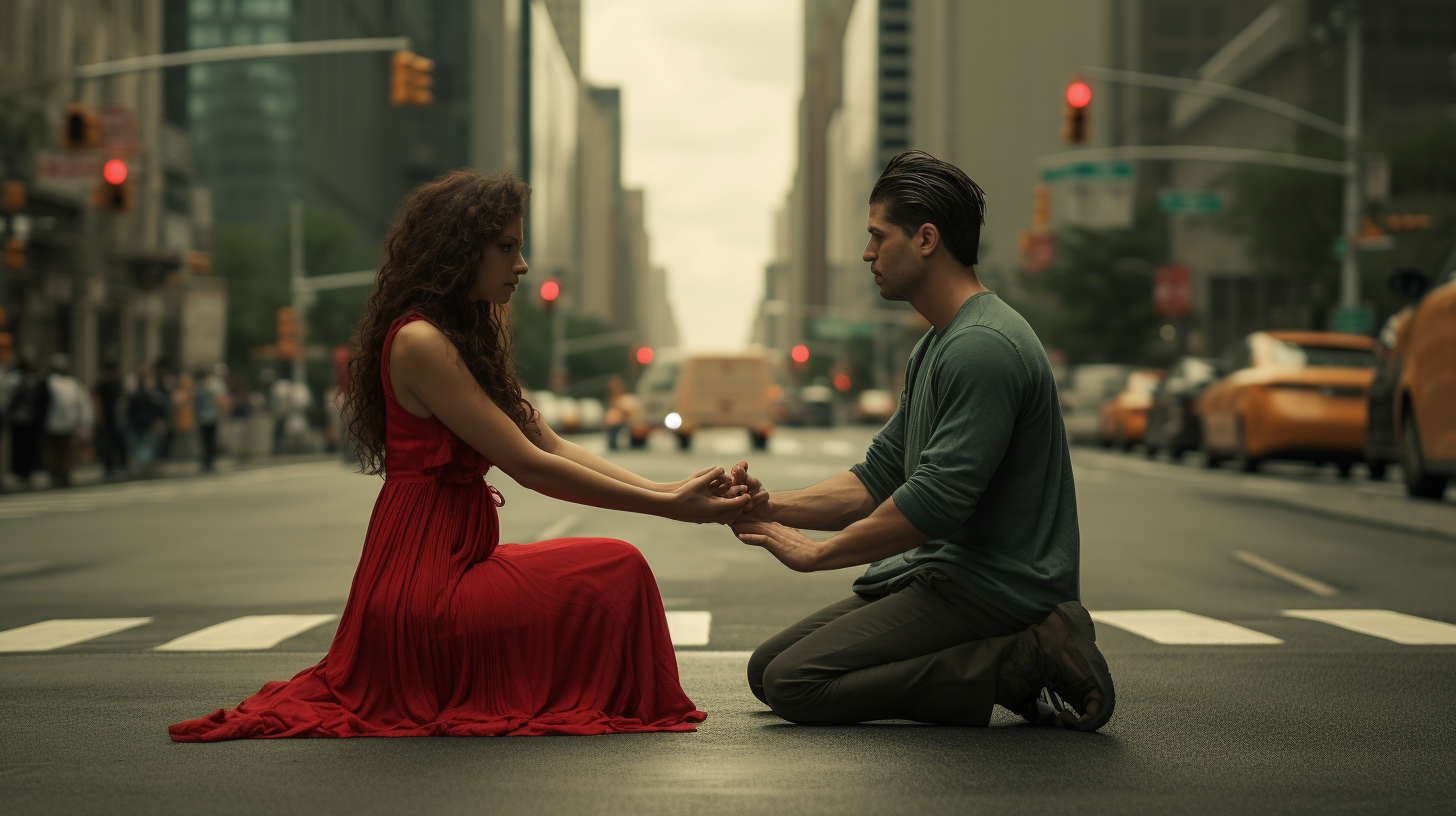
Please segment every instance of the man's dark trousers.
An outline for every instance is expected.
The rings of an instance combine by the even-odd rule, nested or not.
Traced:
[[[750,659],[747,671],[752,692],[784,719],[804,724],[844,724],[885,719],[907,719],[936,724],[986,726],[995,704],[1016,705],[997,684],[1012,644],[1030,627],[966,591],[934,569],[924,569],[907,576],[887,594],[878,596],[853,595],[800,621],[759,646]]]

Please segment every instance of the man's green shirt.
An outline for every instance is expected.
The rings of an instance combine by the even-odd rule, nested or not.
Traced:
[[[992,292],[971,296],[942,333],[931,329],[917,345],[907,365],[905,387],[898,410],[873,440],[864,461],[851,468],[878,504],[889,498],[915,527],[933,540],[915,548],[872,564],[854,584],[854,591],[878,595],[908,574],[929,567],[943,572],[960,586],[1028,624],[1040,622],[1058,603],[1079,598],[1079,534],[1072,470],[1055,382],[1046,353],[1029,324]]]

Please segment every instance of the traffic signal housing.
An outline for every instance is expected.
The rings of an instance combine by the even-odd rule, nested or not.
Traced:
[[[278,354],[281,359],[296,360],[301,359],[301,339],[302,329],[297,310],[291,306],[285,306],[278,309],[277,315],[278,341]]]
[[[109,159],[103,166],[101,182],[93,189],[93,204],[100,209],[116,211],[131,211],[134,203],[132,185],[126,163],[120,159]]]
[[[96,114],[87,106],[77,103],[67,103],[60,134],[62,148],[74,150],[96,149],[102,147],[102,141],[100,121]]]
[[[1092,90],[1089,83],[1083,78],[1075,76],[1066,89],[1062,131],[1062,142],[1071,145],[1086,145],[1090,131],[1089,118]]]
[[[18,271],[24,267],[26,242],[23,238],[11,237],[6,239],[4,243],[3,263],[5,270],[13,272]]]
[[[408,51],[402,50],[395,52],[391,60],[391,104],[395,106],[427,106],[433,102],[433,61]]]

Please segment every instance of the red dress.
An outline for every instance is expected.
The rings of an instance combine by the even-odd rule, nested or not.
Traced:
[[[173,741],[292,737],[545,735],[694,730],[705,717],[682,691],[659,593],[648,565],[633,545],[608,538],[565,538],[531,544],[499,544],[498,492],[482,480],[491,464],[435,418],[419,419],[395,402],[389,380],[389,351],[395,332],[417,314],[397,320],[385,340],[382,371],[387,411],[386,478],[372,515],[363,552],[336,635],[325,658],[286,682],[271,682],[235,708],[170,726]]]

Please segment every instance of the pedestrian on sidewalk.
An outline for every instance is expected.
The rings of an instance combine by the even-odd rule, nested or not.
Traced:
[[[220,362],[212,374],[201,368],[194,373],[195,389],[194,413],[201,444],[202,468],[204,472],[212,472],[218,449],[218,433],[220,425],[232,408],[225,378],[227,369]]]
[[[809,489],[768,493],[742,462],[733,469],[736,484],[747,486],[756,501],[732,528],[743,542],[765,548],[789,568],[806,572],[868,564],[849,597],[805,618],[759,646],[748,663],[751,692],[781,717],[798,723],[843,724],[888,718],[985,727],[998,704],[1032,720],[1090,732],[1105,724],[1115,705],[1112,678],[1095,641],[1094,624],[1079,598],[1079,531],[1072,470],[1053,372],[1044,348],[1026,320],[980,282],[975,269],[985,209],[984,192],[958,168],[920,151],[906,151],[889,162],[869,197],[868,242],[863,255],[882,299],[908,302],[931,326],[910,356],[900,407],[874,439],[862,463]],[[795,528],[843,531],[823,541],[813,540]]]
[[[45,447],[47,464],[54,487],[71,487],[71,471],[75,463],[79,445],[89,437],[93,421],[91,394],[71,373],[69,356],[63,353],[56,353],[49,359],[49,373],[44,381],[49,396],[45,424],[46,440]]]
[[[127,396],[125,416],[127,429],[139,474],[145,477],[154,475],[166,426],[169,402],[167,395],[161,390],[155,376],[143,365],[138,367],[135,377],[136,383],[134,390]]]
[[[178,383],[170,362],[167,358],[161,357],[156,362],[153,368],[156,384],[156,389],[159,393],[163,410],[163,425],[159,438],[156,459],[163,460],[172,456],[175,437],[173,400]]]
[[[11,436],[9,470],[23,484],[28,484],[32,473],[41,467],[43,460],[44,419],[46,415],[48,394],[36,365],[29,358],[21,358],[15,368],[8,372],[0,383],[0,392],[4,395],[5,417]]]
[[[94,440],[96,456],[100,460],[107,480],[125,472],[127,465],[127,450],[121,414],[124,408],[124,390],[116,362],[109,360],[102,365],[93,393],[94,403],[94,415],[98,418]]]
[[[190,374],[183,372],[177,377],[174,385],[169,394],[171,406],[169,423],[172,430],[172,440],[168,456],[181,459],[191,458],[197,451],[196,394],[194,380]]]

